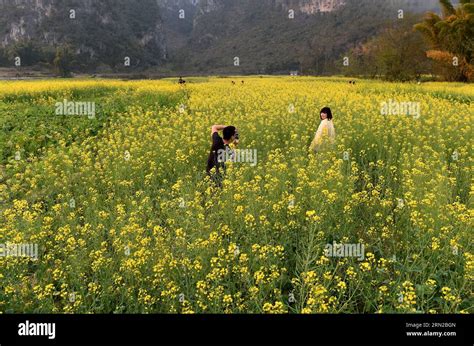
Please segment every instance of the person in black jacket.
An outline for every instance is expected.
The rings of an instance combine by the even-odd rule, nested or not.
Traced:
[[[213,125],[211,128],[211,132],[212,144],[207,163],[206,172],[217,185],[221,186],[222,175],[225,171],[225,160],[222,160],[222,157],[228,157],[232,152],[229,145],[232,143],[238,144],[239,138],[237,129],[233,126]],[[219,136],[219,131],[223,131],[223,137]]]

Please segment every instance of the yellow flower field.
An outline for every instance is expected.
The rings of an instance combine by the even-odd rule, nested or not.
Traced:
[[[236,77],[232,78],[189,78],[187,87],[177,86],[176,80],[142,81],[70,80],[0,82],[0,244],[38,244],[38,259],[8,255],[0,250],[0,313],[301,313],[472,313],[474,268],[473,240],[473,162],[474,86],[450,83],[400,84],[360,80],[354,86],[342,78],[284,77]],[[222,190],[214,186],[204,172],[211,142],[210,129],[213,124],[236,125],[240,135],[239,149],[257,149],[258,164],[228,163]],[[319,123],[319,110],[326,105],[332,108],[337,138],[332,149],[315,154],[307,151]],[[63,100],[96,102],[96,116],[55,114],[55,103]],[[324,250],[327,243],[363,245],[363,256],[330,257]],[[419,105],[418,115],[381,114],[382,103],[409,102]]]

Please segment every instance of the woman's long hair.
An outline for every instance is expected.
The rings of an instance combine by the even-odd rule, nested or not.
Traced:
[[[333,116],[332,115],[331,109],[329,107],[325,107],[321,109],[320,114],[323,113],[327,114],[327,118],[328,120],[332,120]],[[321,119],[321,114],[320,117]]]

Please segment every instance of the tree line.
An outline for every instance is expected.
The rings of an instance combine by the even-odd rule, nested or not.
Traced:
[[[397,81],[419,80],[428,75],[435,76],[444,80],[467,82],[474,80],[474,58],[473,54],[474,42],[474,4],[469,0],[460,0],[459,5],[453,5],[450,0],[439,0],[441,8],[441,15],[431,12],[426,13],[422,21],[418,23],[418,17],[409,14],[405,15],[397,21],[388,26],[383,32],[366,42],[351,49],[346,56],[348,63],[342,70],[346,75],[366,77]]]

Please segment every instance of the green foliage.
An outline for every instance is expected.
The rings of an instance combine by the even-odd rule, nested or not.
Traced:
[[[426,46],[420,34],[413,31],[413,24],[417,21],[417,16],[405,16],[404,19],[397,22],[366,43],[354,49],[348,54],[351,63],[348,68],[341,69],[348,75],[363,75],[372,77],[377,77],[393,81],[406,81],[420,78],[421,74],[429,72],[429,66],[428,61],[425,55]]]
[[[436,61],[440,71],[447,80],[456,80],[463,81],[474,80],[474,5],[469,1],[461,1],[457,7],[453,6],[450,0],[440,0],[440,4],[442,8],[443,16],[441,17],[431,12],[427,13],[424,21],[415,25],[415,29],[422,33],[430,44],[433,51],[429,55],[432,59]],[[457,59],[458,65],[453,63],[453,59]]]
[[[66,46],[64,47],[57,48],[56,54],[53,62],[55,69],[58,74],[59,75],[63,77],[69,77],[70,75],[73,64],[73,58],[74,58],[69,47]]]
[[[11,62],[16,57],[21,57],[21,66],[30,66],[34,65],[43,60],[42,48],[35,43],[31,41],[22,40],[17,42],[8,48],[8,58]]]

